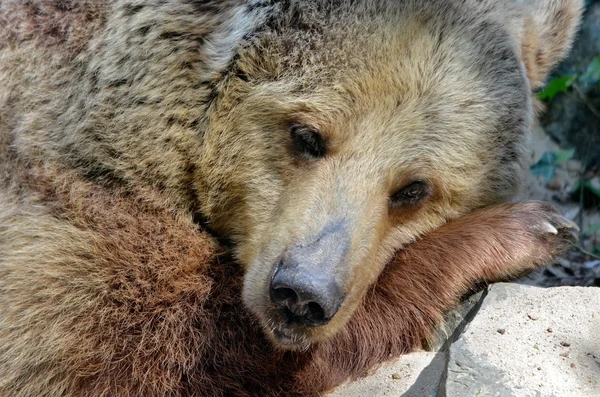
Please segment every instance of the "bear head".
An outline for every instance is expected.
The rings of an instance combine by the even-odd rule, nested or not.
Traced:
[[[370,1],[283,2],[263,18],[260,28],[247,35],[236,49],[226,76],[217,85],[198,170],[209,170],[198,178],[197,192],[205,192],[199,201],[211,228],[233,240],[239,260],[245,268],[244,302],[261,320],[269,336],[279,346],[299,348],[331,336],[345,324],[394,253],[416,238],[475,208],[507,200],[517,191],[526,160],[526,137],[535,117],[532,90],[539,87],[550,66],[566,53],[581,10],[579,1],[545,1],[538,2]]]

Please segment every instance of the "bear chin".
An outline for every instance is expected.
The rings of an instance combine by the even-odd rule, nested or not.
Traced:
[[[286,350],[292,350],[299,351],[308,349],[311,343],[307,341],[305,336],[287,328],[280,327],[275,329],[270,332],[270,338],[274,343],[276,347]]]

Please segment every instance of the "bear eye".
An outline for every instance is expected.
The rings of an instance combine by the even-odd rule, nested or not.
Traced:
[[[396,192],[390,198],[392,206],[395,207],[411,206],[419,204],[428,196],[431,194],[431,189],[429,185],[425,182],[421,181],[414,181]]]
[[[292,144],[294,152],[310,160],[321,158],[325,156],[326,152],[326,142],[319,132],[314,128],[306,126],[293,125],[290,130],[292,140]]]

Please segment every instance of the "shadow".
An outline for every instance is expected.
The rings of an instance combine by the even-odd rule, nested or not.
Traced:
[[[401,397],[440,397],[445,396],[445,383],[449,358],[449,349],[452,344],[459,339],[466,327],[473,319],[480,309],[488,293],[487,287],[481,293],[473,295],[467,299],[456,309],[449,314],[454,317],[446,320],[451,322],[436,333],[439,340],[446,336],[446,337],[438,352],[429,365],[422,370],[415,382]],[[449,336],[447,330],[453,330]],[[432,385],[436,385],[432,390]],[[460,321],[455,320],[458,317]],[[474,299],[477,301],[473,304]]]

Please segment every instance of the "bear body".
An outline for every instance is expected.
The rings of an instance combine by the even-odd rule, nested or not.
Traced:
[[[420,346],[443,316],[476,282],[504,279],[543,265],[564,246],[574,226],[543,203],[504,204],[518,188],[526,161],[526,137],[535,115],[531,89],[539,87],[550,66],[567,52],[582,8],[579,1],[394,1],[390,0],[266,1],[11,1],[0,2],[0,396],[110,396],[317,395],[352,377],[362,376],[379,363]],[[327,274],[328,295],[301,306],[299,292],[272,285],[288,264],[290,269]]]

